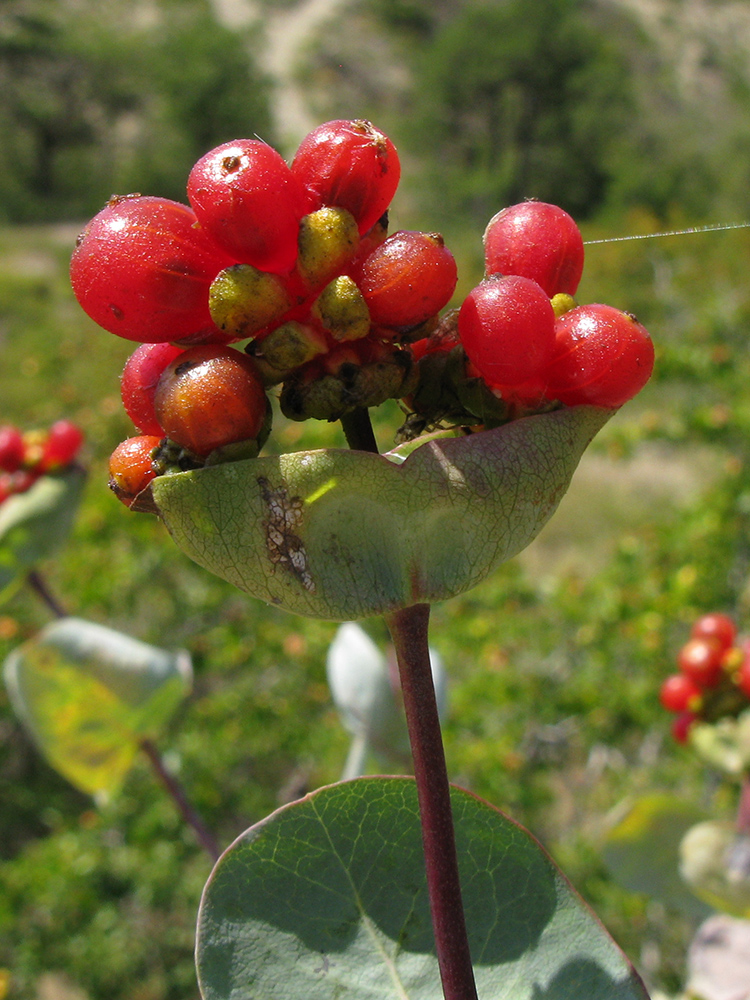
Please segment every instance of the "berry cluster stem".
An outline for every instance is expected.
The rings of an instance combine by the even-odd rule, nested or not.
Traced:
[[[215,839],[187,798],[183,788],[175,778],[167,769],[160,753],[152,741],[148,739],[142,739],[139,746],[148,759],[154,772],[175,804],[183,819],[192,828],[200,845],[215,861],[219,858],[221,851]]]
[[[372,426],[368,408],[360,407],[341,417],[341,424],[349,447],[353,450],[367,451],[375,453],[379,451]]]
[[[386,620],[396,650],[418,794],[429,898],[438,960],[445,1000],[477,1000],[459,879],[458,864],[447,771],[428,648],[429,604],[419,604],[388,614]]]

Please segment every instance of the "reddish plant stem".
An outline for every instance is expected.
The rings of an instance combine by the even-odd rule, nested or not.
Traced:
[[[67,613],[64,608],[51,591],[41,574],[36,570],[32,570],[27,575],[27,583],[31,588],[43,602],[51,613],[58,619],[67,617]]]
[[[750,835],[750,775],[744,774],[742,780],[738,809],[736,819],[736,828],[738,833],[744,835]]]
[[[158,779],[174,802],[182,817],[193,830],[200,844],[215,861],[221,853],[217,843],[197,812],[190,803],[182,787],[172,774],[167,770],[156,746],[151,740],[145,739],[140,742],[140,747],[146,755]],[[57,619],[66,618],[68,614],[49,589],[44,579],[38,571],[32,570],[27,576],[27,582]]]
[[[428,645],[429,604],[420,604],[388,614],[386,620],[396,650],[418,794],[428,889],[436,948],[445,1000],[477,1000],[477,996],[462,902],[448,777],[431,669]]]
[[[375,437],[368,409],[364,407],[360,407],[343,416],[340,421],[349,447],[354,450],[368,451],[377,454],[379,451]]]
[[[202,848],[216,861],[221,852],[217,843],[197,812],[190,803],[182,787],[174,776],[168,771],[158,750],[152,741],[144,738],[140,743],[140,747],[146,755],[156,775],[172,799],[186,823],[192,828]]]

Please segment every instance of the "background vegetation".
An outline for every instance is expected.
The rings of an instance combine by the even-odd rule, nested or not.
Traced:
[[[693,619],[704,610],[725,610],[747,625],[750,599],[750,457],[748,236],[735,232],[590,246],[579,298],[629,308],[651,330],[659,351],[655,378],[598,436],[557,516],[535,544],[474,591],[433,609],[433,639],[451,674],[451,714],[445,731],[450,770],[455,779],[506,810],[540,837],[653,984],[676,992],[695,918],[619,888],[602,862],[602,843],[611,815],[639,793],[669,789],[719,815],[733,815],[733,793],[672,740],[656,694]],[[114,189],[184,197],[184,179],[196,155],[234,134],[276,135],[274,91],[258,61],[263,20],[243,33],[230,30],[199,0],[152,4],[5,0],[0,18],[0,420],[41,427],[63,414],[79,421],[87,433],[91,478],[73,538],[44,574],[69,611],[163,646],[188,648],[196,664],[196,689],[161,749],[223,844],[283,801],[338,777],[347,747],[325,684],[324,659],[336,625],[299,619],[245,598],[185,560],[154,518],[129,513],[105,490],[107,455],[131,430],[119,404],[117,374],[133,346],[101,332],[81,314],[67,286],[67,264],[76,231]],[[528,195],[553,198],[577,213],[589,240],[716,218],[745,219],[747,80],[740,51],[707,34],[701,73],[710,72],[722,115],[710,111],[662,57],[661,40],[615,5],[549,0],[536,4],[361,0],[301,47],[297,67],[314,118],[367,115],[392,134],[404,155],[405,179],[394,208],[394,227],[442,228],[460,263],[462,293],[480,278],[482,226],[503,203]],[[31,1000],[183,1000],[198,997],[191,954],[195,912],[210,865],[141,761],[119,797],[98,806],[73,790],[38,758],[0,693],[0,970],[0,996]],[[0,607],[0,659],[49,620],[31,591],[22,590]],[[276,422],[281,448],[342,443],[335,427]],[[398,416],[393,409],[379,419],[383,443]],[[380,621],[365,626],[384,643]]]

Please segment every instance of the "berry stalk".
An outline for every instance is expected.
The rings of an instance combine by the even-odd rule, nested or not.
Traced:
[[[220,857],[221,850],[212,834],[204,824],[202,819],[189,801],[181,785],[167,769],[160,753],[152,741],[148,739],[142,739],[139,746],[148,759],[155,774],[174,803],[183,819],[192,829],[200,845],[215,862]]]
[[[438,960],[445,1000],[477,1000],[459,879],[457,855],[446,764],[430,663],[428,643],[429,604],[420,604],[388,614],[386,620],[396,651],[418,794],[429,898]]]

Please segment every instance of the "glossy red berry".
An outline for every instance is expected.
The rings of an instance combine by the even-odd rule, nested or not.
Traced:
[[[155,414],[159,424],[169,438],[198,456],[205,456],[215,449],[233,443],[257,438],[264,423],[267,402],[263,385],[254,363],[249,356],[232,348],[207,345],[188,349],[166,367],[159,380],[154,397]]]
[[[103,328],[126,339],[143,342],[183,341],[206,342],[225,339],[212,322],[208,307],[208,289],[217,272],[235,261],[209,240],[197,224],[196,216],[188,206],[159,197],[127,196],[113,199],[86,227],[79,239],[71,260],[70,274],[74,293],[86,313]]]
[[[660,700],[663,707],[668,711],[676,713],[688,710],[694,712],[699,709],[702,701],[702,695],[701,690],[696,683],[683,673],[670,675],[664,682],[660,691]]]
[[[408,328],[419,325],[442,309],[451,298],[457,281],[457,267],[453,257],[439,234],[410,231],[399,231],[390,236],[363,261],[355,278],[369,310],[373,325],[394,329]]]
[[[148,435],[130,437],[117,446],[109,460],[110,487],[116,495],[129,508],[136,497],[155,477],[156,473],[152,460],[154,450],[160,443],[159,437]]]
[[[712,639],[717,642],[721,650],[725,651],[732,647],[736,637],[736,627],[734,621],[727,615],[720,613],[708,613],[697,619],[691,630],[691,637],[695,639]]]
[[[529,382],[548,366],[555,346],[555,317],[548,296],[535,281],[521,276],[493,276],[484,280],[468,294],[459,311],[458,322],[459,336],[468,357],[487,384],[496,389],[512,388]]]
[[[484,239],[486,274],[521,275],[537,282],[550,298],[559,293],[574,295],[580,282],[584,261],[584,247],[581,233],[571,216],[558,206],[536,201],[529,201],[503,209],[493,217],[485,230]]]
[[[40,465],[42,471],[52,471],[69,465],[76,457],[84,441],[83,431],[73,421],[62,419],[55,422],[51,427],[42,448],[42,455]]]
[[[397,188],[400,177],[400,164],[397,152],[391,140],[366,120],[336,120],[324,124],[315,129],[303,139],[290,168],[312,198],[314,208],[330,205],[347,209],[354,217],[362,235],[375,225],[387,209]]]
[[[685,744],[688,740],[690,731],[697,720],[697,716],[693,713],[689,711],[684,711],[679,713],[672,723],[671,731],[674,739],[679,743]]]
[[[699,688],[711,688],[717,686],[723,675],[723,657],[725,650],[714,640],[709,638],[705,639],[692,639],[681,648],[677,658],[678,665],[683,674],[690,678]]]
[[[555,323],[555,344],[553,357],[545,372],[547,397],[569,405],[587,404],[616,409],[639,392],[650,378],[654,361],[654,348],[648,332],[630,315],[607,305],[593,304],[574,308],[562,315]]]
[[[11,473],[19,469],[23,462],[25,451],[24,439],[20,430],[11,424],[0,427],[0,470]]]
[[[121,378],[121,394],[124,408],[136,427],[145,435],[164,436],[164,432],[157,419],[154,409],[154,397],[159,379],[167,365],[180,355],[184,349],[169,343],[141,344],[126,362]]]
[[[238,262],[249,264],[266,272],[281,273],[290,270],[296,261],[299,222],[309,210],[309,202],[300,183],[280,154],[264,142],[254,139],[239,139],[222,144],[199,159],[190,172],[187,187],[189,201],[200,223],[216,242]]]

